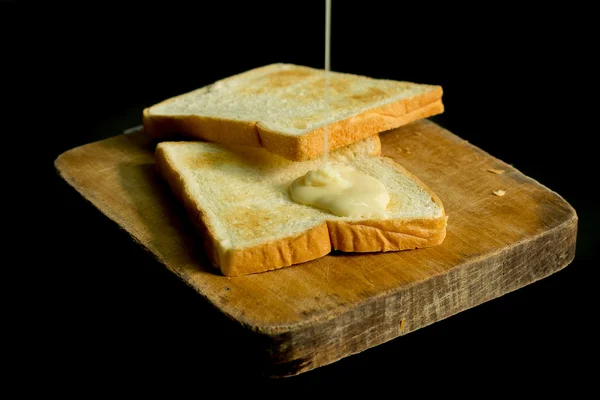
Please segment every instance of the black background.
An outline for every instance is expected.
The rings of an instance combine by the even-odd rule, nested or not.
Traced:
[[[37,307],[39,334],[32,340],[40,350],[22,372],[38,372],[49,378],[49,387],[98,389],[119,387],[146,388],[165,382],[192,389],[212,385],[234,391],[237,382],[246,381],[281,388],[318,383],[331,388],[391,388],[399,394],[410,392],[485,393],[503,388],[512,391],[521,383],[535,390],[566,388],[577,392],[594,381],[594,369],[586,364],[597,357],[595,280],[596,253],[595,225],[599,222],[594,191],[598,176],[592,139],[598,130],[594,123],[593,34],[591,11],[571,3],[527,9],[521,4],[495,3],[467,6],[408,5],[403,2],[337,2],[333,4],[331,69],[377,77],[443,85],[446,112],[433,120],[564,196],[576,209],[580,218],[577,258],[568,268],[532,285],[385,344],[298,377],[274,381],[239,372],[250,356],[235,346],[237,331],[114,225],[58,178],[51,164],[60,153],[78,145],[120,134],[123,130],[140,124],[142,108],[247,69],[275,62],[287,62],[323,68],[324,5],[322,1],[276,2],[117,3],[46,4],[20,7],[20,18],[10,39],[22,64],[15,64],[28,77],[19,79],[24,91],[41,90],[44,107],[20,122],[34,123],[41,142],[42,177],[50,186],[42,251],[48,282]],[[2,7],[8,25],[17,6]]]

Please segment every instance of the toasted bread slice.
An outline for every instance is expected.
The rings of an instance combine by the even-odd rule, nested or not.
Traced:
[[[267,271],[319,258],[335,249],[347,252],[370,252],[412,249],[437,245],[444,240],[446,232],[446,217],[442,203],[436,195],[413,175],[391,159],[379,156],[381,148],[378,134],[335,151],[329,156],[332,162],[347,164],[380,180],[391,196],[384,218],[358,218],[340,217],[310,206],[300,205],[291,200],[289,186],[293,180],[320,166],[322,159],[299,162],[293,162],[260,148],[245,146],[226,146],[203,142],[161,142],[156,147],[156,163],[158,171],[187,210],[191,219],[201,232],[209,259],[224,275],[235,276]]]
[[[274,153],[294,161],[314,159],[324,153],[324,126],[326,121],[324,104],[325,76],[323,70],[289,64],[273,64],[236,75],[191,92],[164,101],[144,110],[143,117],[146,132],[161,139],[167,139],[173,134],[225,144],[236,144],[263,147]],[[443,112],[442,90],[440,86],[376,79],[350,74],[331,72],[329,86],[329,149],[332,150],[352,143],[374,134]]]

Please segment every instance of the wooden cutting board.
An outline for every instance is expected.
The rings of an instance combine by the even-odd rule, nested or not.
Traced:
[[[275,376],[294,375],[332,362],[403,335],[532,283],[565,267],[574,259],[577,229],[577,216],[574,209],[560,196],[523,174],[430,121],[423,120],[381,135],[384,154],[394,159],[419,177],[442,199],[448,216],[447,236],[443,244],[432,248],[390,253],[364,254],[335,253],[314,261],[274,271],[235,278],[224,277],[209,265],[201,248],[201,239],[196,236],[181,206],[170,193],[168,186],[157,177],[154,167],[154,144],[141,132],[117,136],[67,151],[57,158],[55,165],[61,176],[96,207],[130,233],[135,240],[150,251],[171,271],[176,274],[222,312],[235,321],[261,356],[255,361],[265,374]]]

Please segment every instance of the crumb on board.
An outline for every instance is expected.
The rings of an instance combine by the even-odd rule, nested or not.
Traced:
[[[500,197],[505,195],[506,192],[503,190],[496,190],[492,192],[495,194],[495,195]]]
[[[495,174],[502,174],[506,171],[502,169],[498,169],[490,168],[488,169],[487,170],[487,171]]]

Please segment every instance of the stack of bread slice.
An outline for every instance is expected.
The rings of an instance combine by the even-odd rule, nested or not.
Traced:
[[[235,276],[263,272],[316,259],[336,250],[347,252],[375,252],[407,250],[438,245],[445,239],[447,218],[441,200],[419,179],[393,160],[381,156],[379,133],[443,112],[442,88],[438,86],[372,78],[330,71],[328,78],[328,105],[324,104],[325,74],[323,70],[288,64],[272,64],[229,77],[202,88],[164,101],[144,110],[144,130],[158,140],[156,148],[156,164],[158,172],[168,183],[176,197],[185,207],[191,220],[197,226],[209,259],[224,275]],[[345,217],[293,201],[289,187],[295,179],[322,165],[326,147],[328,161],[348,165],[379,180],[387,189],[390,199],[383,217]],[[328,129],[328,146],[325,145],[325,124]]]

